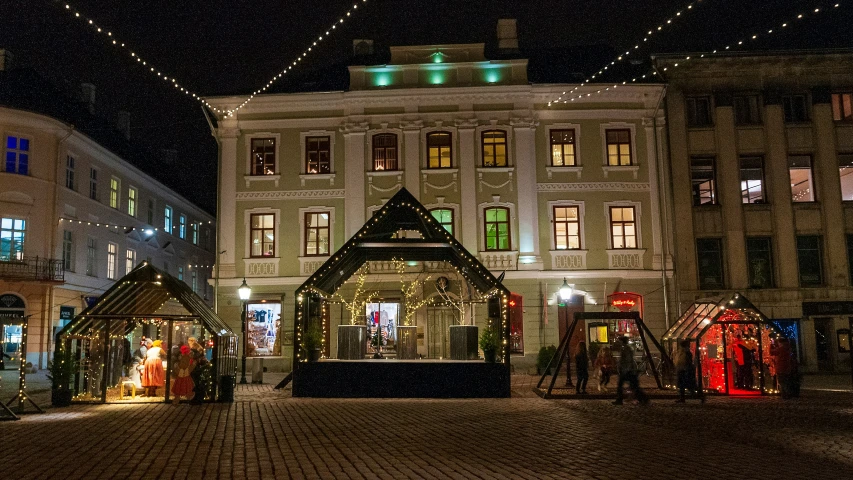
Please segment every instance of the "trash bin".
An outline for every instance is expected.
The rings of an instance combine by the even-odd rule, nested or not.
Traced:
[[[234,395],[235,383],[236,379],[235,376],[227,375],[222,375],[220,378],[220,390],[219,401],[221,402],[232,403],[234,400]]]

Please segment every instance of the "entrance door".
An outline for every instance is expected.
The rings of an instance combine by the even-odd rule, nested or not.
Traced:
[[[833,369],[832,360],[832,330],[831,325],[832,319],[828,318],[819,318],[814,320],[816,356],[819,371],[830,371]]]
[[[448,307],[429,307],[427,310],[427,335],[428,339],[427,346],[427,354],[429,358],[448,358],[450,353],[449,326],[454,325],[454,312]]]

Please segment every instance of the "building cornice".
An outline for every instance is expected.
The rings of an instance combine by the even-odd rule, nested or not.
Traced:
[[[254,192],[241,192],[236,194],[236,201],[275,200],[293,200],[316,199],[340,199],[345,198],[345,189],[337,189],[313,190],[268,191]]]
[[[537,191],[542,192],[578,192],[601,191],[638,192],[650,192],[650,184],[643,182],[574,182],[570,183],[537,183]]]

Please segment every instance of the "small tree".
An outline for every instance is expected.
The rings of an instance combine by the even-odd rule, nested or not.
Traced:
[[[482,295],[471,287],[465,279],[457,272],[455,276],[455,280],[458,285],[458,295],[451,291],[450,286],[446,286],[437,285],[437,290],[439,295],[446,304],[455,310],[454,315],[459,325],[466,325],[468,316],[473,319],[473,312],[468,311],[473,308],[473,304],[482,300]]]
[[[335,292],[332,299],[343,304],[350,313],[350,325],[357,325],[357,318],[362,317],[365,315],[367,305],[375,300],[378,295],[377,292],[366,292],[365,285],[369,272],[369,267],[366,263],[356,272],[357,278],[355,284],[355,291],[350,299],[344,298],[339,292]]]
[[[416,278],[411,281],[406,281],[406,263],[401,259],[393,258],[392,263],[400,278],[400,289],[401,295],[404,305],[404,310],[402,326],[411,326],[415,313],[422,307],[432,304],[432,298],[423,298],[423,285],[432,278],[430,274],[425,279]]]

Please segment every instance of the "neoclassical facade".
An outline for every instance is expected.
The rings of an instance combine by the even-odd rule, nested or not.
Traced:
[[[260,94],[233,116],[220,120],[216,132],[220,145],[219,313],[239,329],[240,304],[236,290],[244,278],[251,287],[253,301],[281,302],[283,331],[292,330],[295,288],[302,283],[399,189],[405,187],[471,252],[497,276],[505,271],[504,284],[519,302],[516,333],[522,340],[514,351],[513,362],[525,366],[543,345],[557,344],[564,325],[555,294],[565,280],[576,288],[572,308],[604,309],[612,292],[630,291],[643,295],[646,322],[659,333],[666,328],[669,252],[668,232],[660,220],[665,210],[663,92],[662,85],[627,85],[605,95],[596,95],[593,86],[580,89],[593,95],[569,104],[547,104],[574,85],[530,85],[525,59],[486,60],[482,44],[441,46],[393,47],[388,65],[349,67],[350,87],[347,91],[295,94]],[[418,321],[421,354],[432,357],[431,343],[440,327],[440,312],[425,312]],[[237,97],[221,97],[209,101],[219,109],[232,109],[243,101]],[[288,368],[293,340],[283,344],[281,367]],[[333,310],[331,325],[344,321]]]

